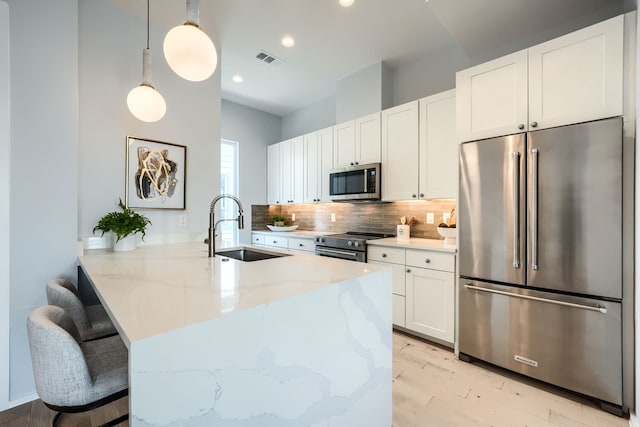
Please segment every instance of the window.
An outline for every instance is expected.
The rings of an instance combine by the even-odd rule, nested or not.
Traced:
[[[220,179],[221,187],[221,194],[230,194],[238,197],[238,143],[226,140],[221,140],[221,175]],[[219,226],[218,232],[221,238],[221,247],[228,246],[232,246],[238,243],[238,230],[236,222],[228,221],[222,221]],[[237,218],[237,206],[231,199],[220,199],[220,210],[221,218]]]

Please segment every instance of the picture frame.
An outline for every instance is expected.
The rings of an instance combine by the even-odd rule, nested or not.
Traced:
[[[173,143],[131,136],[126,136],[126,144],[125,205],[132,209],[153,209],[186,210],[186,182],[187,150],[186,146]]]

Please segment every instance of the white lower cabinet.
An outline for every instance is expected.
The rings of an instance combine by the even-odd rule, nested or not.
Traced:
[[[368,263],[388,266],[392,268],[393,288],[392,302],[393,306],[393,324],[445,344],[453,345],[454,341],[455,315],[455,254],[446,252],[377,246],[369,245],[368,250]]]
[[[292,251],[303,252],[307,253],[311,252],[315,252],[315,243],[313,237],[286,237],[272,234],[268,232],[252,232],[251,240],[253,245],[258,245],[274,247],[285,249]]]
[[[454,273],[408,266],[406,280],[406,328],[452,344],[454,340]]]

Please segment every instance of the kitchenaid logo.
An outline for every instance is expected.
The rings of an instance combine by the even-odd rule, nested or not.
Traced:
[[[514,359],[518,362],[526,364],[534,367],[538,367],[538,362],[534,360],[532,360],[516,354],[514,357]]]

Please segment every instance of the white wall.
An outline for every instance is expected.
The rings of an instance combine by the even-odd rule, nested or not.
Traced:
[[[467,56],[458,48],[452,47],[429,53],[428,56],[409,62],[394,67],[393,80],[393,105],[398,105],[447,90],[455,88],[455,73],[470,66]]]
[[[26,330],[26,319],[30,311],[46,302],[44,289],[46,281],[54,277],[75,275],[77,249],[78,115],[78,64],[77,57],[78,35],[78,0],[72,0],[9,0],[10,11],[11,139],[11,182],[10,297],[11,334],[10,343],[10,399],[15,400],[31,396],[34,391]]]
[[[241,243],[251,244],[251,204],[266,205],[267,181],[267,160],[266,156],[267,146],[280,141],[281,135],[281,118],[261,111],[226,100],[222,100],[221,107],[221,138],[237,142],[239,159],[239,196],[245,212],[245,229],[239,233]]]
[[[146,44],[146,20],[129,14],[103,0],[80,2],[79,39],[80,148],[79,177],[79,218],[77,234],[82,237],[91,236],[93,227],[104,214],[117,208],[118,197],[125,197],[125,141],[127,135],[187,145],[186,210],[146,210],[142,212],[152,221],[144,241],[152,244],[164,242],[200,240],[207,235],[209,203],[219,191],[220,135],[220,65],[211,78],[203,82],[188,82],[172,72],[163,56],[162,43],[168,29],[150,26],[150,45],[152,52],[151,81],[167,102],[167,114],[157,123],[145,123],[138,120],[127,110],[126,99],[128,92],[142,82],[142,51]],[[187,213],[187,226],[178,226],[178,216]]]
[[[10,274],[9,265],[10,243],[9,237],[10,227],[9,207],[10,203],[10,136],[9,67],[9,8],[6,2],[0,0],[0,411],[9,406],[9,348],[10,336],[9,332],[10,318],[10,307],[9,303],[10,293]]]
[[[285,140],[294,137],[306,134],[336,124],[336,97],[333,95],[287,115],[282,117],[281,140]]]

